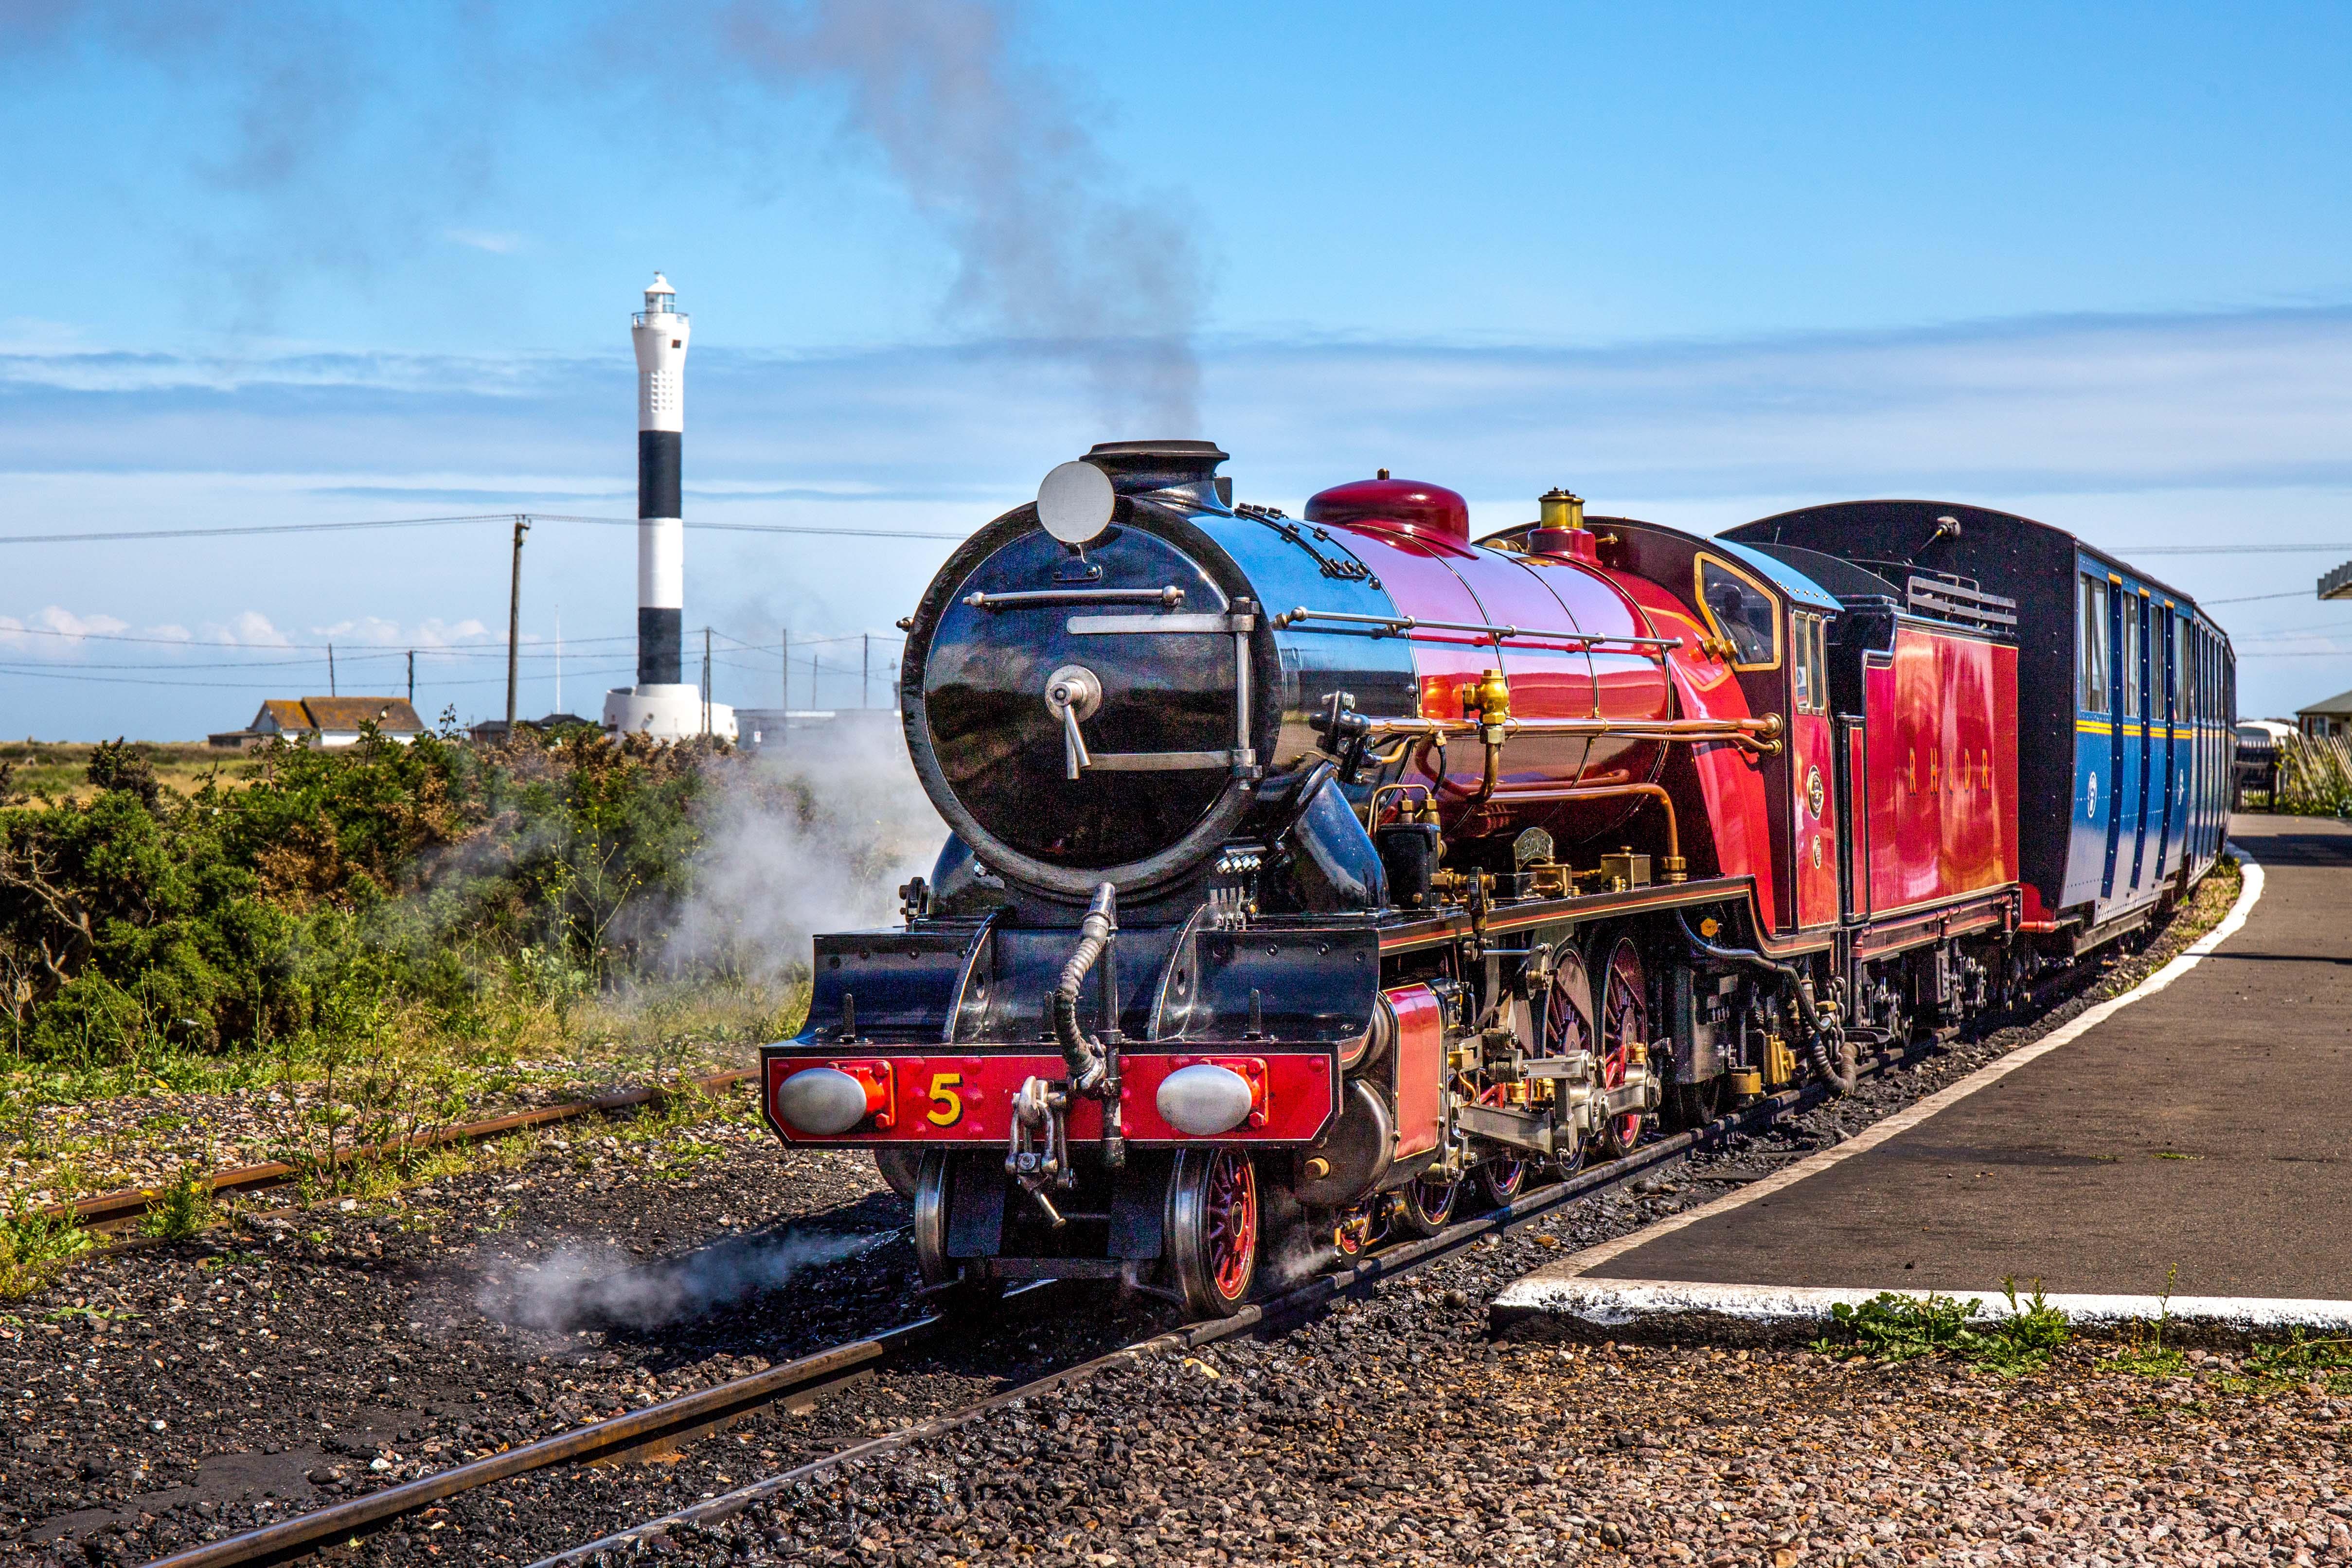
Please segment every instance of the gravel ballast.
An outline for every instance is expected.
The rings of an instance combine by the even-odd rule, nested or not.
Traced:
[[[2341,1405],[2330,1396],[2125,1376],[2086,1346],[2009,1384],[1937,1362],[1862,1371],[1795,1353],[1505,1344],[1489,1338],[1485,1305],[1504,1283],[1536,1266],[1728,1189],[1722,1183],[1834,1142],[2038,1034],[2170,956],[2180,931],[2032,1026],[1940,1049],[1754,1138],[1571,1205],[1289,1331],[1111,1373],[659,1545],[688,1560],[1153,1562],[1688,1560],[1916,1562],[1925,1542],[2004,1543],[2008,1561],[2088,1560],[2119,1515],[2145,1520],[2151,1557],[2251,1562],[2331,1532]],[[0,1562],[133,1562],[899,1322],[917,1311],[904,1209],[861,1156],[784,1152],[741,1122],[688,1131],[669,1174],[572,1148],[512,1171],[446,1179],[389,1215],[313,1211],[238,1233],[231,1248],[182,1244],[87,1262],[0,1325],[12,1440],[0,1453]],[[797,1415],[772,1410],[657,1462],[555,1470],[484,1488],[337,1552],[357,1562],[530,1561],[1163,1327],[1167,1319],[1089,1287],[1073,1290]],[[678,1315],[646,1314],[614,1275],[649,1285]]]

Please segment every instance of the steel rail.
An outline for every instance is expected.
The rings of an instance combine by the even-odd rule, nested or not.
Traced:
[[[658,1085],[528,1110],[346,1152],[337,1157],[338,1164],[458,1143],[479,1142],[523,1130],[604,1112],[666,1101],[679,1090]],[[68,1219],[86,1227],[117,1224],[142,1216],[151,1211],[162,1190],[152,1187],[121,1189],[36,1211],[47,1218]],[[304,1173],[298,1167],[280,1162],[223,1169],[203,1178],[211,1194],[243,1192],[287,1184]],[[687,1081],[704,1094],[716,1094],[758,1076],[755,1069],[745,1068]]]
[[[547,1437],[219,1541],[204,1543],[152,1561],[146,1568],[215,1568],[285,1561],[459,1493],[555,1464],[601,1458],[712,1427],[771,1404],[815,1394],[852,1381],[931,1339],[951,1324],[937,1313],[768,1369]],[[1031,1283],[1007,1294],[1007,1300],[1053,1287],[1051,1280]]]
[[[1386,1246],[1226,1318],[1185,1325],[1074,1364],[987,1398],[835,1452],[669,1513],[541,1559],[530,1568],[570,1568],[605,1552],[629,1548],[681,1524],[706,1524],[730,1517],[796,1482],[957,1429],[1009,1405],[1166,1352],[1192,1349],[1303,1317],[1343,1296],[1361,1295],[1384,1279],[1412,1272],[1576,1201],[1827,1101],[1830,1086],[1815,1083],[1775,1092],[1698,1128],[1664,1136],[1615,1161],[1583,1170],[1426,1237]],[[436,1501],[535,1469],[621,1454],[681,1435],[699,1434],[778,1400],[814,1396],[857,1378],[954,1325],[935,1314],[752,1374],[252,1531],[152,1560],[142,1568],[214,1568],[287,1561]],[[1932,1036],[1903,1048],[1884,1047],[1857,1058],[1857,1079],[1929,1054],[1944,1043]],[[1061,1282],[1046,1279],[1016,1286],[1005,1300],[1055,1288]]]
[[[607,1552],[631,1551],[682,1524],[705,1525],[730,1518],[793,1485],[850,1463],[884,1457],[914,1443],[946,1434],[1007,1405],[1156,1355],[1199,1347],[1306,1316],[1341,1296],[1363,1294],[1379,1282],[1430,1265],[1592,1193],[1621,1184],[1654,1169],[1757,1130],[1830,1098],[1827,1085],[1814,1084],[1778,1092],[1697,1129],[1669,1135],[1606,1164],[1579,1173],[1425,1238],[1390,1246],[1312,1279],[1269,1300],[1249,1305],[1234,1315],[1171,1330],[1051,1373],[952,1412],[935,1416],[536,1561],[529,1568],[580,1568]],[[1857,1077],[1875,1075],[1888,1066],[1935,1048],[1928,1041],[1907,1051],[1882,1050],[1857,1062]]]
[[[571,1568],[606,1552],[627,1550],[682,1524],[707,1524],[729,1518],[798,1482],[958,1429],[1007,1405],[1159,1354],[1199,1347],[1302,1318],[1344,1296],[1361,1296],[1382,1280],[1413,1272],[1581,1198],[1750,1133],[1831,1099],[1829,1085],[1815,1083],[1776,1092],[1697,1128],[1662,1137],[1615,1161],[1583,1170],[1426,1237],[1386,1246],[1223,1319],[1183,1325],[1044,1375],[1025,1384],[539,1560],[531,1568]],[[248,1531],[151,1561],[143,1568],[215,1568],[288,1561],[453,1496],[552,1465],[608,1458],[677,1436],[700,1434],[779,1400],[815,1396],[856,1379],[955,1325],[936,1313],[787,1363]],[[1942,1042],[1930,1037],[1902,1049],[1885,1047],[1857,1059],[1857,1079],[1935,1051]],[[1049,1279],[1023,1284],[1007,1293],[1007,1301],[1059,1285]]]

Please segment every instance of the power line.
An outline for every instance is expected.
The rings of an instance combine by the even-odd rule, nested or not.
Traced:
[[[94,532],[0,535],[0,545],[104,542],[151,540],[299,534],[493,522],[508,524],[519,518],[530,521],[553,521],[635,527],[638,519],[520,511],[360,521],[110,531]],[[795,524],[687,521],[684,526],[698,530],[761,533],[891,539],[961,541],[968,534]]]
[[[2200,599],[2197,601],[2200,607],[2290,598],[2307,598],[2315,596],[2315,589],[2299,589],[2285,592],[2216,599]]]
[[[839,526],[718,522],[688,520],[683,523],[686,528],[706,531],[855,537],[961,541],[969,537],[969,533],[866,529]],[[579,514],[531,513],[534,519],[635,527],[640,520]]]
[[[510,521],[516,513],[503,513],[286,524],[123,531],[81,533],[0,535],[0,544],[60,543],[113,542],[157,539],[241,536],[339,531]]]
[[[2152,545],[2105,548],[2117,556],[2266,553],[2316,553],[2352,551],[2352,543],[2332,542],[2305,542],[2302,543],[2251,544]]]
[[[255,690],[283,689],[283,681],[172,681],[128,676],[80,675],[63,670],[17,668],[0,669],[0,673],[24,678],[108,684],[131,684],[163,688]],[[506,684],[502,675],[492,677],[433,682],[435,688]],[[634,673],[634,666],[618,666],[579,672],[589,678]]]

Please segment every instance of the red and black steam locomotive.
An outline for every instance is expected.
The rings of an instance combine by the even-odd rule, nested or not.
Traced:
[[[1465,1190],[1507,1202],[1539,1166],[1559,1171],[1809,1076],[1850,1084],[1853,1049],[2000,1006],[2039,966],[2118,934],[2187,887],[2219,854],[2228,792],[2225,643],[2184,597],[2131,579],[2135,641],[2124,647],[2121,574],[2078,605],[2074,580],[2112,563],[2057,531],[2005,514],[1905,501],[1816,510],[1707,539],[1541,497],[1538,521],[1472,543],[1460,495],[1383,476],[1318,493],[1300,519],[1234,501],[1209,443],[1101,445],[957,549],[910,617],[899,700],[914,765],[953,833],[931,877],[908,885],[904,928],[819,935],[807,1027],[764,1053],[766,1115],[789,1144],[868,1147],[911,1202],[920,1268],[950,1298],[984,1297],[1018,1278],[1106,1276],[1222,1314],[1249,1295],[1269,1235],[1295,1226],[1346,1253],[1387,1231],[1441,1227]],[[2081,756],[2095,752],[2130,827],[2074,833]],[[2105,853],[2105,882],[2074,863]]]

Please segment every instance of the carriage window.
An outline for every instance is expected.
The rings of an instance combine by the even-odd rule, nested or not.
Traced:
[[[2077,632],[2079,689],[2078,706],[2084,711],[2105,713],[2108,707],[2108,584],[2104,579],[2085,573],[2081,578]]]
[[[2123,685],[2123,710],[2126,719],[2137,716],[2141,710],[2140,640],[2141,618],[2139,603],[2129,595],[2120,595],[2122,616],[2121,653]]]
[[[1735,668],[1771,668],[1779,660],[1778,614],[1771,596],[1720,563],[1701,557],[1698,566],[1698,582],[1703,605],[1718,636],[1732,644]]]
[[[2170,703],[2174,715],[2185,714],[2188,703],[2187,658],[2189,646],[2186,624],[2168,609],[2166,613],[2166,626],[2172,635],[2167,638],[2168,672],[2170,678]]]

